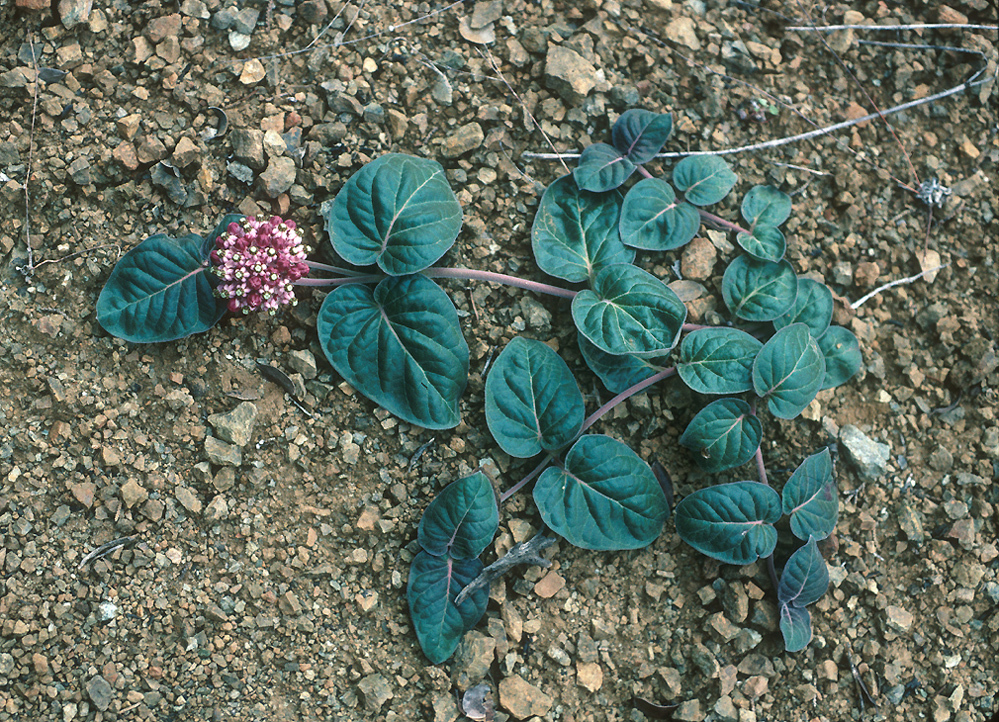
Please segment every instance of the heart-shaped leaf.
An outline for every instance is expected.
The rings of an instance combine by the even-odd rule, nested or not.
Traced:
[[[684,201],[678,201],[672,188],[668,183],[658,178],[647,178],[636,183],[627,193],[621,210],[620,235],[624,244],[631,247],[649,250],[671,250],[681,247],[694,238],[700,226],[700,216],[696,208]]]
[[[788,311],[773,320],[774,329],[779,329],[797,322],[806,323],[813,338],[819,339],[826,331],[831,323],[833,311],[832,291],[824,284],[808,278],[798,278],[797,285],[797,295],[794,303]]]
[[[97,319],[101,326],[112,335],[134,343],[152,343],[176,340],[209,329],[221,319],[227,309],[227,301],[214,295],[209,263],[210,250],[200,235],[190,234],[177,239],[159,234],[145,240],[125,254],[117,263],[100,294],[96,307]]]
[[[629,109],[622,114],[612,127],[612,143],[617,150],[635,164],[643,164],[654,158],[658,154],[669,137],[672,129],[672,119],[670,114],[659,114],[641,109]]]
[[[804,323],[796,323],[781,329],[765,344],[756,357],[753,369],[753,383],[756,394],[767,400],[769,410],[777,417],[787,419],[795,418],[807,407],[819,390],[825,375],[825,365],[823,355]]]
[[[673,177],[674,185],[683,192],[686,200],[697,206],[705,206],[718,203],[730,192],[738,179],[725,160],[718,156],[706,155],[697,155],[684,158],[673,168]]]
[[[557,353],[544,343],[517,337],[506,346],[491,368],[485,386],[485,408],[486,420],[491,433],[504,451],[514,457],[529,458],[543,451],[557,451],[568,445],[576,436],[582,426],[585,410],[583,397],[567,365]]]
[[[797,292],[797,277],[791,265],[785,260],[778,263],[759,260],[743,254],[731,262],[725,272],[722,283],[722,294],[727,306],[737,318],[749,321],[770,321],[785,313],[794,303]]]
[[[593,550],[613,550],[641,548],[651,543],[660,533],[668,511],[665,495],[650,467],[624,443],[603,435],[585,435],[579,439],[566,455],[564,468],[551,467],[545,470],[535,484],[534,498],[544,521],[550,528],[576,546]]]
[[[325,227],[337,254],[350,263],[361,266],[376,264],[388,275],[398,276],[415,273],[432,265],[453,245],[462,225],[462,209],[446,179],[443,167],[435,161],[391,152],[372,161],[350,177],[332,202],[323,205],[321,212],[325,218]]]
[[[585,148],[572,175],[578,187],[583,190],[594,192],[602,192],[612,190],[621,186],[635,170],[637,166],[615,147],[605,143],[596,143]]]
[[[478,559],[456,560],[446,556],[436,557],[422,550],[413,560],[410,570],[407,591],[410,614],[418,640],[424,653],[433,664],[441,664],[453,654],[465,632],[475,626],[486,610],[489,594],[488,585],[475,590],[460,606],[455,604],[455,598],[467,584],[477,577],[484,567]]]
[[[697,413],[679,439],[679,443],[692,451],[699,467],[709,473],[717,473],[740,465],[753,458],[762,438],[762,426],[758,418],[752,414],[749,404],[739,399],[725,398],[711,403]]]
[[[817,601],[825,594],[829,583],[828,568],[819,550],[815,539],[811,538],[790,557],[784,567],[778,586],[778,593],[780,624],[785,643],[785,649],[789,652],[801,651],[809,642],[812,635],[810,617],[805,608]]]
[[[755,357],[763,345],[759,340],[738,329],[717,327],[717,328],[699,329],[687,334],[681,344],[677,370],[681,378],[692,390],[705,394],[734,394],[752,390],[752,368]]]
[[[602,268],[593,280],[593,290],[581,290],[572,301],[572,316],[578,330],[597,347],[612,355],[632,354],[644,358],[666,355],[676,344],[686,316],[686,308],[677,295],[658,279],[645,271],[628,264],[617,264]]]
[[[737,241],[741,247],[758,260],[776,262],[782,259],[786,251],[786,241],[783,233],[775,227],[760,225],[753,229],[751,234],[741,233],[737,234]]]
[[[817,540],[822,540],[829,536],[835,528],[838,516],[838,501],[831,457],[828,448],[820,452],[810,456],[795,470],[782,490],[783,512],[790,516],[791,532],[800,539],[807,540],[811,537]]]
[[[601,350],[589,341],[581,334],[576,334],[580,349],[587,366],[599,377],[607,389],[616,395],[663,370],[658,359],[643,359],[630,355],[611,355]]]
[[[744,197],[741,206],[742,216],[753,231],[759,226],[768,226],[776,228],[786,221],[790,214],[792,208],[791,197],[771,186],[759,185],[750,189]]]
[[[601,268],[609,264],[628,263],[634,260],[635,252],[622,245],[618,229],[621,201],[620,193],[593,193],[579,189],[570,176],[563,176],[552,183],[543,194],[532,228],[532,246],[538,266],[547,274],[573,282],[585,282]]]
[[[741,481],[699,489],[682,500],[675,509],[676,531],[683,540],[702,553],[724,563],[746,565],[771,554],[776,546],[777,534],[774,524],[781,517],[781,503],[779,495],[770,487],[759,482]]]
[[[849,330],[840,326],[831,326],[818,339],[818,343],[825,360],[825,376],[822,383],[822,389],[834,388],[844,383],[859,371],[863,361],[856,336]]]
[[[456,310],[445,292],[423,275],[384,279],[373,289],[356,283],[335,289],[327,296],[318,314],[317,329],[325,355],[336,371],[356,389],[400,418],[420,426],[433,429],[452,428],[459,423],[458,401],[467,381],[469,353],[459,325]]]
[[[481,472],[476,472],[451,483],[429,504],[420,521],[418,528],[418,541],[425,551],[434,556],[446,555],[456,560],[477,558],[491,542],[498,527],[498,508],[495,494],[488,478]]]

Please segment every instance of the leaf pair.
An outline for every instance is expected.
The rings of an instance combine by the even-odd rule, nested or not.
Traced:
[[[573,175],[577,185],[584,190],[599,192],[615,189],[624,183],[639,166],[653,159],[665,143],[672,131],[672,120],[670,114],[658,114],[639,109],[630,109],[621,115],[612,127],[612,144],[598,143],[585,148]]]

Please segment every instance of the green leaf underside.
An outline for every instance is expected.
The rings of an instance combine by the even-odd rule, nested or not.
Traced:
[[[576,436],[582,426],[585,410],[583,397],[567,365],[557,353],[544,343],[519,337],[507,345],[496,360],[488,375],[485,387],[485,411],[487,424],[491,433],[504,451],[514,457],[529,458],[543,451],[557,451],[568,445]]]
[[[649,466],[624,443],[603,435],[585,435],[579,439],[566,455],[564,468],[551,467],[545,470],[535,484],[534,499],[546,524],[575,546],[593,550],[613,550],[641,548],[649,544],[659,535],[668,512],[666,500],[661,488]]]
[[[452,428],[459,423],[458,401],[467,381],[469,354],[467,344],[462,336],[455,308],[445,292],[423,275],[384,279],[374,289],[358,284],[342,286],[328,294],[318,314],[317,328],[323,350],[334,369],[358,391],[404,420],[431,429]]]
[[[323,208],[326,229],[337,254],[350,263],[361,266],[376,264],[387,274],[397,276],[415,273],[428,267],[441,258],[456,240],[462,221],[462,209],[447,181],[443,167],[433,160],[394,153],[390,153],[371,161],[345,183],[333,202]]]
[[[425,551],[434,556],[446,555],[457,560],[476,559],[492,541],[498,526],[498,507],[493,489],[487,477],[482,472],[476,472],[451,483],[429,504],[420,521],[418,528],[418,541]]]
[[[593,192],[603,192],[615,189],[622,185],[635,170],[637,166],[612,145],[604,143],[596,143],[585,148],[579,159],[578,164],[571,174],[575,182],[580,189]]]
[[[741,233],[737,234],[737,241],[740,246],[756,259],[764,261],[777,262],[782,259],[786,251],[786,241],[783,233],[777,228],[763,225],[755,227],[751,234]]]
[[[718,203],[729,193],[738,179],[736,175],[721,157],[708,155],[684,157],[673,169],[673,177],[674,185],[683,192],[685,200],[697,206],[705,206]]]
[[[700,216],[696,208],[684,201],[678,201],[672,188],[667,182],[657,178],[647,178],[636,183],[627,193],[621,210],[620,233],[622,242],[629,247],[651,250],[670,250],[682,247],[695,237],[700,225]]]
[[[675,508],[675,520],[677,532],[684,541],[702,553],[724,563],[744,565],[770,555],[776,546],[777,532],[773,525],[781,516],[780,496],[772,488],[759,482],[741,481],[699,489],[683,499]]]
[[[578,343],[583,357],[588,367],[598,376],[609,391],[615,394],[619,393],[663,370],[659,359],[642,359],[632,355],[614,355],[604,352],[589,341],[581,334],[577,334]]]
[[[617,264],[602,269],[593,280],[593,290],[586,289],[579,292],[572,301],[571,310],[577,330],[604,352],[614,355],[632,354],[642,358],[664,356],[676,345],[686,316],[686,308],[677,295],[658,279],[645,271],[627,264]]]
[[[191,234],[175,239],[159,233],[145,240],[124,255],[115,266],[99,296],[96,308],[97,320],[104,329],[115,336],[134,343],[150,343],[171,341],[208,330],[221,319],[227,309],[227,300],[214,297],[204,240],[199,235]]]
[[[777,263],[759,260],[743,254],[730,263],[723,276],[722,293],[727,306],[738,318],[749,321],[770,321],[784,313],[793,305],[797,292],[797,277],[790,263],[784,260]]]
[[[773,320],[774,329],[779,329],[797,322],[806,323],[813,338],[819,339],[829,327],[833,313],[833,300],[831,290],[824,284],[808,278],[798,278],[797,285],[797,295],[794,303],[788,311]]]
[[[447,660],[455,651],[464,633],[475,626],[486,610],[489,594],[488,586],[478,588],[460,607],[453,603],[460,591],[482,571],[483,565],[478,559],[456,560],[446,556],[436,557],[422,550],[413,560],[410,570],[407,591],[410,614],[418,640],[424,653],[433,664],[439,664]]]
[[[755,357],[764,344],[741,330],[729,328],[697,329],[686,335],[681,343],[677,370],[682,380],[694,391],[705,394],[735,394],[752,390],[752,368]]]
[[[741,206],[741,214],[745,221],[749,224],[751,229],[761,226],[777,227],[784,223],[790,215],[792,208],[791,197],[771,186],[760,185],[754,187],[744,196]]]
[[[825,593],[829,584],[828,568],[819,550],[815,539],[811,538],[790,557],[784,567],[778,586],[778,593],[780,624],[787,652],[801,651],[809,642],[812,634],[810,620],[806,607],[818,601]]]
[[[809,333],[807,325],[796,323],[781,329],[765,344],[756,357],[753,369],[754,392],[760,397],[766,399],[771,413],[780,418],[791,419],[800,414],[809,404],[820,389],[825,373],[824,359],[818,345]]]
[[[792,533],[801,540],[812,538],[819,540],[827,538],[835,528],[838,517],[838,501],[831,457],[828,448],[819,453],[809,456],[793,473],[781,491],[783,512],[790,516],[790,525]]]
[[[679,439],[680,444],[691,450],[699,467],[709,473],[716,473],[741,465],[753,458],[762,438],[762,425],[758,418],[751,414],[750,405],[739,399],[725,398],[711,403],[695,415]]]
[[[544,193],[532,226],[532,245],[537,264],[545,273],[572,282],[585,282],[603,266],[619,263],[632,263],[636,253],[622,245],[618,229],[621,203],[621,193],[593,193],[578,189],[571,176],[563,176],[552,183]]]
[[[856,336],[846,328],[839,326],[830,326],[822,336],[818,338],[818,344],[825,361],[825,374],[821,389],[829,389],[843,384],[859,371],[863,361]]]
[[[672,128],[672,119],[670,114],[659,114],[641,109],[629,109],[620,116],[612,127],[612,144],[620,153],[636,164],[642,164],[652,160],[661,149],[670,136]]]

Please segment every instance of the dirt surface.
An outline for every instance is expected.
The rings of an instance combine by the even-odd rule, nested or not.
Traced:
[[[485,430],[482,368],[518,332],[554,343],[579,375],[591,410],[609,397],[583,370],[566,305],[507,288],[449,282],[473,354],[459,428],[433,433],[399,422],[345,386],[321,357],[313,326],[323,293],[302,289],[300,306],[284,316],[225,320],[207,334],[162,346],[133,346],[108,336],[95,321],[95,301],[118,255],[154,233],[207,233],[224,212],[285,213],[304,226],[321,259],[330,254],[317,211],[364,162],[392,150],[441,160],[465,210],[467,223],[446,263],[544,279],[530,257],[530,225],[543,187],[563,172],[557,163],[524,160],[524,151],[569,150],[606,138],[610,121],[630,106],[675,114],[669,151],[721,149],[788,136],[942,91],[996,65],[996,31],[971,29],[873,34],[845,30],[825,37],[856,78],[851,78],[814,33],[788,30],[804,20],[892,23],[996,23],[985,0],[774,7],[774,12],[730,2],[498,0],[465,4],[296,2],[121,0],[42,2],[5,0],[0,11],[0,421],[0,720],[455,720],[461,690],[484,679],[498,699],[497,719],[644,720],[631,699],[683,703],[673,719],[688,721],[988,720],[999,707],[999,490],[996,336],[999,332],[999,217],[995,82],[890,117],[896,135],[873,121],[829,137],[729,157],[741,181],[720,214],[733,218],[740,196],[756,182],[777,184],[795,199],[787,252],[796,269],[823,277],[840,297],[836,318],[860,338],[866,367],[845,387],[826,393],[794,424],[765,418],[768,467],[777,482],[851,423],[892,450],[886,473],[865,485],[841,456],[836,468],[843,500],[829,592],[814,610],[815,640],[802,654],[784,654],[765,568],[721,568],[681,544],[671,525],[651,548],[629,553],[592,553],[556,544],[551,571],[531,567],[494,585],[489,610],[455,662],[428,666],[408,621],[404,590],[421,510],[446,483],[489,461],[504,489],[529,470],[502,455]],[[599,428],[665,463],[681,496],[708,482],[676,445],[689,414],[684,391],[670,385],[627,403]],[[893,177],[912,185],[936,177],[954,192],[934,214],[927,245],[947,265],[934,278],[885,290],[852,311],[849,304],[885,282],[919,273],[928,213]],[[258,412],[239,460],[212,451],[218,418],[245,401]],[[505,503],[493,555],[530,536],[539,521],[528,494]],[[253,369],[257,359],[299,374],[309,417]],[[983,54],[859,45],[861,38],[955,46]],[[460,21],[492,25],[495,43],[477,46],[458,32]],[[649,270],[672,281],[674,256],[647,257]],[[80,565],[95,546],[127,536],[127,546]],[[703,282],[715,289],[731,253],[720,252]],[[854,671],[875,698],[862,704]],[[35,272],[23,274],[30,237]],[[725,478],[755,478],[749,465]]]

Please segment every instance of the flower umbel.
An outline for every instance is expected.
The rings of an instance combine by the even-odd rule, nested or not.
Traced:
[[[239,223],[230,223],[226,231],[217,238],[216,247],[211,254],[215,274],[221,279],[215,290],[216,295],[229,299],[228,309],[232,312],[240,311],[245,314],[263,308],[273,315],[280,306],[297,303],[293,290],[293,283],[308,273],[310,267],[305,263],[307,254],[311,249],[304,245],[301,232],[293,221],[275,216],[266,221],[260,218],[245,218]]]

